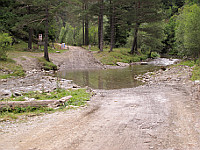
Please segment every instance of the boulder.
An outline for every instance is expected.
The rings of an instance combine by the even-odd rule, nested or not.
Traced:
[[[9,90],[0,90],[0,98],[4,98],[11,97],[12,96],[12,92]]]
[[[13,95],[17,97],[18,96],[22,96],[22,93],[18,91],[15,91]]]
[[[141,65],[148,65],[148,62],[141,62]]]
[[[128,63],[118,62],[117,61],[116,65],[121,67],[125,67],[130,65]]]

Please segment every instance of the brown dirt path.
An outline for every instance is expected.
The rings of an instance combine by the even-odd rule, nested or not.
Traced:
[[[61,53],[49,53],[50,60],[55,64],[58,66],[59,70],[82,70],[99,69],[103,69],[104,67],[100,62],[93,57],[92,53],[80,47],[70,46],[69,47],[69,51],[68,51]],[[36,69],[36,70],[40,70],[40,68],[39,63],[35,57],[43,57],[43,54],[41,53],[31,53],[27,55],[25,52],[24,54],[25,55],[17,58],[15,58],[16,62],[22,66],[26,71]],[[23,54],[23,53],[21,54],[22,56]]]
[[[58,66],[59,66],[59,70],[81,70],[98,69],[102,69],[104,68],[103,64],[102,64],[97,60],[93,57],[92,53],[80,47],[70,46],[69,47],[69,51],[66,52],[61,54],[50,54],[50,57],[54,63]]]

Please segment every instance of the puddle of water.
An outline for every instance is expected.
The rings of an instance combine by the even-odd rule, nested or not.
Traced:
[[[74,83],[83,87],[86,86],[88,86],[94,89],[105,89],[109,90],[110,89],[114,89],[129,88],[136,87],[143,84],[143,83],[134,79],[135,75],[141,74],[145,73],[149,71],[154,71],[158,69],[159,67],[154,66],[150,65],[142,66],[143,65],[138,65],[136,66],[131,66],[127,68],[119,69],[98,70],[94,70],[88,71],[89,70],[81,71],[63,71],[58,73],[59,76],[63,78],[65,78],[69,80],[73,80]]]

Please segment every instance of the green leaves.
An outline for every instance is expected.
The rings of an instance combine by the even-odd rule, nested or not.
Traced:
[[[0,33],[0,60],[5,60],[7,57],[7,52],[9,49],[10,45],[12,41],[11,35],[10,37],[8,33]]]
[[[181,53],[188,56],[192,56],[194,57],[199,56],[200,52],[200,25],[199,27],[200,21],[200,7],[196,4],[190,6],[188,5],[186,5],[183,10],[184,11],[181,11],[179,16],[177,20],[176,35],[178,47],[182,49]]]

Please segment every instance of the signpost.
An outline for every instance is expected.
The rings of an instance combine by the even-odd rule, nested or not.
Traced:
[[[43,40],[42,34],[39,34],[39,36],[38,40],[39,38],[38,43],[38,47],[39,45],[41,50],[41,46],[45,45],[43,44],[45,43],[41,41]]]
[[[39,41],[42,41],[42,34],[39,34]]]

